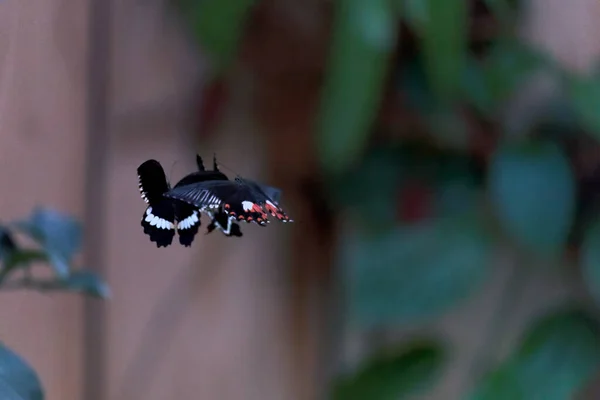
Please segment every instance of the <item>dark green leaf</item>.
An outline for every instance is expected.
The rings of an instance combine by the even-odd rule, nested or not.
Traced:
[[[499,147],[491,162],[489,173],[489,192],[492,203],[500,223],[507,233],[528,249],[540,255],[558,256],[564,249],[574,217],[575,205],[575,182],[569,162],[562,150],[553,142],[539,141],[535,142],[506,144]]]
[[[471,400],[529,400],[529,398],[524,397],[520,387],[516,369],[512,365],[507,364],[489,374],[468,398]]]
[[[453,99],[457,94],[458,85],[464,68],[467,49],[467,32],[468,2],[461,0],[427,0],[427,18],[425,18],[425,27],[422,32],[422,39],[423,53],[426,70],[433,91],[445,99]]]
[[[379,357],[375,357],[367,362],[353,375],[339,380],[334,387],[333,400],[398,400],[403,399],[430,386],[439,373],[444,360],[444,351],[440,345],[432,343],[416,343],[411,346],[395,351],[388,351]]]
[[[337,203],[350,208],[362,225],[376,230],[389,228],[395,223],[394,218],[397,206],[398,191],[403,171],[401,167],[402,159],[398,151],[394,149],[386,148],[372,150],[358,167],[346,173],[336,181],[334,199]]]
[[[92,296],[102,298],[106,298],[110,297],[110,290],[108,286],[98,275],[91,271],[87,270],[78,270],[72,272],[69,276],[66,281],[60,281],[61,285],[67,290],[83,292]]]
[[[397,22],[393,14],[390,0],[338,0],[333,30],[332,48],[316,128],[318,149],[322,163],[327,173],[338,173],[344,171],[358,159],[364,148],[381,101],[387,70],[388,59],[394,48],[397,32]]]
[[[176,0],[182,16],[188,23],[195,37],[202,47],[212,58],[219,70],[226,68],[230,65],[237,53],[240,38],[243,33],[246,21],[250,11],[255,2],[254,0]]]
[[[511,394],[510,399],[570,400],[595,373],[600,366],[600,338],[597,324],[584,313],[578,310],[561,312],[542,318],[527,332],[521,346],[505,365],[500,366],[501,374],[497,372],[491,374],[482,384],[482,388],[476,390],[476,394],[472,399],[480,400],[501,399],[495,391],[502,386],[504,391]],[[502,384],[493,384],[490,379],[500,380]],[[519,397],[511,397],[518,393]]]
[[[0,345],[0,399],[5,400],[43,400],[44,396],[40,381],[36,373],[23,359],[3,345]]]
[[[38,262],[48,262],[48,256],[45,252],[35,249],[27,249],[23,248],[12,252],[5,258],[3,267],[0,271],[0,283],[2,283],[11,273],[20,268],[27,268],[31,266],[31,264]]]
[[[347,282],[350,312],[356,321],[367,326],[382,326],[420,321],[444,312],[471,294],[485,276],[488,269],[488,253],[490,242],[475,214],[400,228],[385,234],[357,237],[345,242],[344,263],[348,270]]]
[[[439,100],[432,92],[421,62],[416,60],[408,64],[409,65],[403,70],[401,81],[402,90],[406,94],[408,102],[412,108],[418,111],[425,124],[429,128],[428,132],[441,144],[453,148],[466,149],[469,144],[468,127],[464,118],[459,109],[455,106]]]
[[[600,75],[596,74],[589,76],[582,76],[572,75],[568,77],[567,82],[569,93],[573,106],[583,126],[598,139],[600,139],[600,114],[598,111],[600,108]]]
[[[581,248],[581,266],[584,284],[597,303],[600,304],[600,220],[597,216],[594,221],[589,226],[586,231]]]
[[[484,67],[487,83],[494,101],[499,102],[507,100],[519,87],[525,80],[531,77],[533,73],[543,70],[556,67],[549,59],[522,42],[505,40],[498,43],[491,50]]]

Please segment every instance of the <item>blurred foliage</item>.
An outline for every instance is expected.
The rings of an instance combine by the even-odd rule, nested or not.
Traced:
[[[381,355],[377,356],[366,362],[354,373],[339,380],[333,390],[333,400],[361,400],[366,399],[399,400],[406,398],[426,389],[430,383],[434,380],[440,372],[444,357],[444,350],[437,343],[420,340],[408,344],[398,349],[388,350]]]
[[[570,399],[592,378],[600,366],[600,333],[597,321],[593,320],[587,313],[579,309],[560,311],[536,321],[526,334],[517,350],[495,370],[486,377],[470,398],[472,400],[512,399],[516,400],[539,399],[555,400]]]
[[[557,264],[565,274],[579,267],[584,285],[595,302],[576,312],[551,312],[541,321],[532,321],[521,344],[506,361],[490,366],[471,393],[464,393],[467,399],[569,399],[599,369],[597,315],[592,312],[600,300],[600,225],[596,198],[600,191],[600,157],[590,158],[586,153],[600,154],[597,141],[600,137],[600,80],[597,72],[578,74],[563,68],[548,55],[519,38],[517,28],[521,2],[509,0],[337,0],[331,3],[333,15],[323,87],[314,118],[314,144],[326,181],[325,188],[333,209],[346,216],[339,260],[346,291],[346,314],[354,327],[363,330],[421,326],[457,307],[489,281],[490,261],[498,244],[509,244],[520,260],[517,273],[529,264],[540,264],[542,273],[553,273]],[[364,362],[355,375],[340,377],[332,394],[336,400],[402,398],[412,386],[424,381],[433,389],[432,370],[440,367],[441,359],[421,349],[399,354],[392,351]],[[196,1],[187,14],[204,16],[191,22],[209,54],[218,60],[237,51],[234,39],[240,36],[240,15],[248,11],[248,0]],[[535,105],[527,104],[517,113],[514,106],[534,91],[540,76],[548,79],[555,89],[551,98],[541,96]],[[504,296],[515,297],[515,287],[508,287]],[[209,5],[215,9],[202,13]]]
[[[48,292],[62,291],[67,292],[79,292],[99,298],[107,298],[110,294],[107,284],[92,271],[80,268],[73,269],[73,259],[81,249],[82,241],[82,230],[80,224],[70,216],[51,209],[38,208],[26,219],[12,222],[0,226],[0,291],[27,289]],[[8,400],[40,400],[44,398],[42,386],[37,375],[30,365],[6,347],[0,344],[0,398]],[[43,278],[37,278],[33,267],[50,268],[51,274],[45,273]],[[31,242],[35,245],[22,246],[20,242]],[[22,240],[16,240],[20,235]]]

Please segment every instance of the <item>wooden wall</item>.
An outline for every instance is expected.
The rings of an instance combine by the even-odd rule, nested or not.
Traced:
[[[226,239],[217,234],[200,237],[190,250],[176,246],[159,250],[145,238],[138,223],[145,208],[138,194],[135,168],[148,157],[160,160],[174,180],[192,167],[196,150],[208,157],[216,150],[225,164],[249,176],[268,176],[266,148],[248,111],[253,86],[241,71],[235,75],[238,82],[225,122],[215,140],[201,149],[190,133],[190,104],[196,88],[203,83],[204,64],[160,0],[110,2],[111,23],[105,26],[109,57],[96,58],[97,63],[107,62],[105,78],[88,75],[102,72],[102,68],[87,68],[93,51],[101,52],[104,47],[90,41],[89,8],[99,9],[98,2],[58,0],[4,0],[0,2],[0,181],[4,190],[0,200],[0,218],[9,219],[25,215],[37,204],[52,206],[85,218],[89,233],[86,245],[90,264],[104,273],[113,290],[113,299],[101,304],[72,295],[45,295],[34,293],[1,293],[0,298],[0,339],[23,355],[38,369],[50,400],[132,400],[197,399],[290,400],[315,398],[317,375],[314,371],[319,343],[311,326],[323,305],[318,303],[304,307],[303,324],[296,324],[298,281],[288,262],[291,249],[303,245],[297,235],[291,243],[292,226],[246,227],[244,240]],[[598,1],[582,0],[532,0],[527,33],[577,68],[587,65],[598,52],[596,20]],[[484,324],[485,315],[497,307],[492,290],[486,302],[442,322],[441,326],[469,349],[470,337],[464,333],[465,316],[475,309],[480,317],[466,319],[475,324]],[[438,399],[457,392],[466,376],[459,370],[469,363],[458,360],[456,369],[442,386]],[[556,282],[540,283],[535,292],[548,294],[556,289]],[[98,114],[103,99],[90,97],[90,86],[99,97],[105,88],[107,112]],[[298,340],[305,334],[313,335],[311,340]],[[323,298],[321,294],[308,294],[308,298]],[[100,84],[108,77],[110,86]]]

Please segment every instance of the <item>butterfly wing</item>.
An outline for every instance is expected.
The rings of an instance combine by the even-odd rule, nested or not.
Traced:
[[[141,220],[141,225],[145,233],[149,236],[151,241],[156,243],[157,247],[166,247],[171,244],[175,233],[175,213],[172,200],[164,198],[162,195],[170,189],[163,169],[160,163],[156,160],[150,159],[141,164],[137,169],[139,184],[139,188],[142,198],[148,205]]]
[[[246,185],[254,191],[256,196],[262,200],[261,205],[263,205],[265,210],[278,219],[283,222],[293,222],[279,205],[279,201],[281,194],[281,190],[276,188],[260,184],[256,182],[247,179],[237,178],[238,181]]]
[[[181,245],[188,247],[190,246],[201,225],[200,212],[193,206],[187,203],[181,202],[176,202],[175,207],[175,218],[177,222],[177,232],[179,236],[179,241]]]
[[[209,181],[200,183],[174,188],[165,194],[164,196],[186,202],[193,205],[203,211],[215,210],[220,208],[229,216],[241,221],[253,222],[263,226],[268,222],[266,213],[261,204],[265,201],[253,191],[249,186],[230,181]]]

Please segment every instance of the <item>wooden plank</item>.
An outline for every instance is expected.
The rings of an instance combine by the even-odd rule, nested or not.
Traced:
[[[87,1],[35,0],[25,2],[17,0],[0,1],[0,180],[4,189],[0,199],[1,219],[6,220],[25,216],[37,205],[54,207],[81,217],[83,208],[85,71]],[[29,292],[1,293],[0,313],[4,322],[0,326],[0,339],[25,357],[39,372],[49,399],[81,399],[82,356],[81,347],[82,327],[81,323],[82,301],[78,295],[45,295]]]

